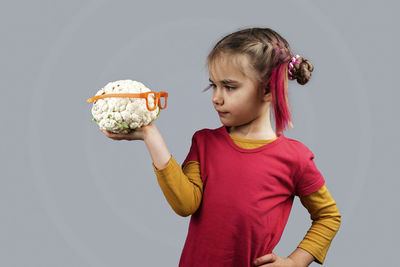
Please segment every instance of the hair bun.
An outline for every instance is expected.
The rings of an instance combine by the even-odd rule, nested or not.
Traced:
[[[302,85],[306,84],[310,79],[311,77],[311,73],[314,69],[314,68],[311,62],[308,60],[301,57],[300,56],[297,60],[301,63],[299,64],[294,64],[294,66],[292,70],[292,77],[297,80],[298,83]]]

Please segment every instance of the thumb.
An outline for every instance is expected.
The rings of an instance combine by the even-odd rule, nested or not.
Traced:
[[[261,257],[256,259],[254,262],[255,265],[257,266],[261,264],[267,263],[271,263],[276,261],[276,259],[277,259],[275,254],[271,253],[269,254],[267,254]]]
[[[130,140],[144,140],[144,135],[143,130],[142,128],[138,128],[140,129],[133,130],[132,129],[130,133],[126,135],[127,138],[125,139]]]

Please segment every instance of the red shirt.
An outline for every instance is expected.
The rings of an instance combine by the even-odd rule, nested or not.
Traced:
[[[215,129],[202,129],[193,134],[191,148],[181,168],[189,161],[199,161],[203,186],[203,192],[202,201],[198,209],[191,217],[187,236],[179,263],[179,267],[214,266],[236,266],[241,267],[252,266],[255,259],[271,252],[279,241],[287,222],[295,195],[302,196],[315,192],[323,186],[325,182],[323,177],[316,167],[313,160],[314,155],[305,145],[298,141],[286,137],[282,134],[275,140],[258,148],[250,149],[241,148],[233,142],[225,126]]]

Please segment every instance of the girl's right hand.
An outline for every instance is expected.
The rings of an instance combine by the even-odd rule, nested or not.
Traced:
[[[144,140],[144,128],[148,127],[152,127],[150,123],[149,125],[143,126],[140,128],[136,130],[132,130],[131,132],[126,134],[118,133],[113,133],[109,131],[102,129],[100,129],[106,136],[114,140]]]

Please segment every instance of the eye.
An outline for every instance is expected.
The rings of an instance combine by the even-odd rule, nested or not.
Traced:
[[[210,83],[209,86],[210,87],[215,88],[215,84]]]
[[[224,87],[226,88],[230,91],[235,89],[235,87],[227,86]],[[209,87],[215,88],[217,86],[215,84],[211,83],[210,82]]]

